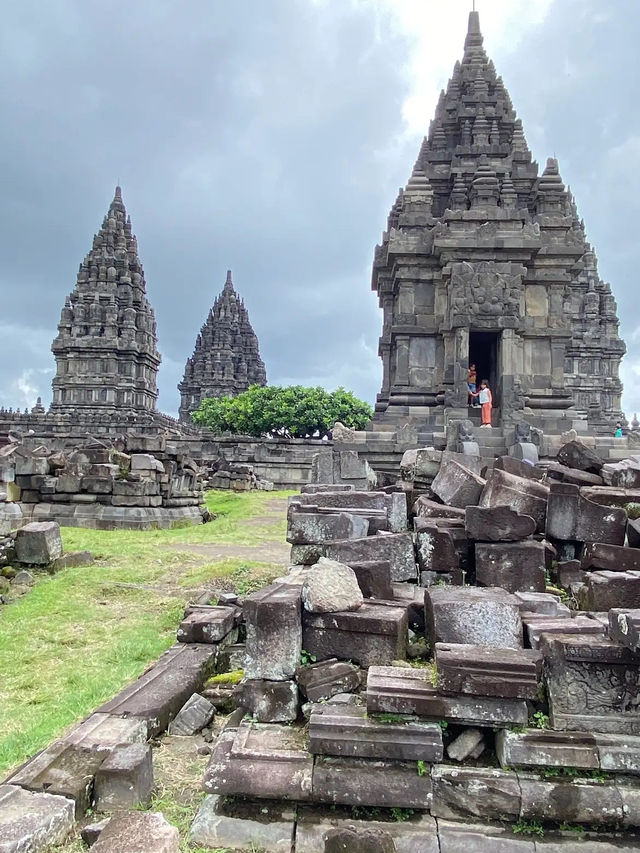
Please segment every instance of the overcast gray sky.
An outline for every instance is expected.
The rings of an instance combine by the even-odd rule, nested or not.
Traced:
[[[399,185],[405,184],[442,88],[462,51],[470,0],[96,0],[0,0],[2,27],[0,31],[0,404],[24,407],[40,394],[48,404],[54,360],[49,351],[63,304],[119,180],[139,243],[162,354],[159,408],[174,414],[178,407],[177,386],[197,333],[230,268],[249,310],[271,383],[343,385],[372,402],[381,382],[377,347],[381,318],[370,284],[371,259]],[[487,50],[506,82],[536,159],[558,156],[562,177],[573,188],[604,278],[613,284],[628,350],[623,369],[626,412],[640,411],[640,301],[636,279],[640,263],[640,115],[638,111],[640,3],[632,0],[477,0]]]

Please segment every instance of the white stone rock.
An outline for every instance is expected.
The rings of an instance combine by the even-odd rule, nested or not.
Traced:
[[[321,557],[304,579],[302,590],[302,601],[306,610],[310,612],[321,613],[357,610],[363,603],[363,595],[358,584],[357,577],[350,567],[337,561]]]

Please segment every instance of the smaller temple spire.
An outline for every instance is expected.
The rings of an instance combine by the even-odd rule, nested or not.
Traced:
[[[477,11],[474,10],[469,13],[468,30],[464,45],[465,53],[470,49],[478,48],[482,48],[483,44],[483,38],[481,33],[479,15]]]

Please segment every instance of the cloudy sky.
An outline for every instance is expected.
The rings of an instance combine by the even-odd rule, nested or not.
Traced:
[[[55,0],[0,0],[3,26],[0,32],[0,405],[25,407],[39,394],[48,402],[54,361],[49,351],[64,300],[73,287],[77,269],[119,183],[138,238],[163,359],[159,377],[161,409],[174,414],[178,404],[177,385],[199,329],[230,268],[249,310],[271,383],[342,385],[373,401],[381,380],[376,348],[381,319],[370,285],[371,259],[399,185],[405,184],[441,90],[462,50],[471,0]],[[628,348],[623,370],[626,412],[640,411],[640,302],[636,280],[640,262],[640,114],[638,110],[640,2],[626,0],[477,0],[487,50],[509,89],[536,159],[557,155],[564,180],[573,188],[604,278],[612,282]]]

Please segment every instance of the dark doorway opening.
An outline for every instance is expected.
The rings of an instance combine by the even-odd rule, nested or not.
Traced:
[[[499,356],[500,332],[469,331],[469,365],[475,364],[476,368],[478,390],[483,379],[487,379],[492,392],[494,408],[499,405]]]

